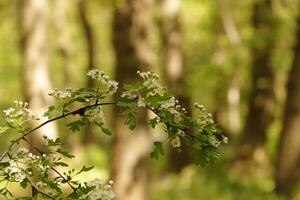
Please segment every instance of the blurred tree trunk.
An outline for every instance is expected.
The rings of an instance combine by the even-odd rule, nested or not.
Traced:
[[[166,79],[168,87],[184,108],[186,108],[188,113],[191,114],[191,104],[190,95],[186,90],[186,68],[184,58],[182,42],[182,29],[180,19],[180,12],[181,0],[157,0],[159,8],[160,14],[160,35],[162,43],[163,63],[163,73]],[[186,145],[182,145],[182,152],[178,152],[178,151],[172,148],[170,149],[169,166],[170,170],[178,172],[182,170],[185,166],[191,163],[191,158],[188,146]]]
[[[57,0],[55,1],[54,10],[54,22],[56,29],[57,33],[58,45],[58,49],[61,57],[62,57],[64,80],[64,84],[69,87],[70,86],[74,86],[75,84],[75,79],[74,74],[75,72],[74,65],[71,58],[72,50],[72,46],[71,39],[68,28],[69,27],[67,21],[67,14],[69,2],[68,0]]]
[[[112,169],[112,178],[115,182],[114,189],[119,200],[144,200],[148,199],[149,180],[148,177],[148,163],[149,157],[152,147],[152,137],[147,122],[147,114],[146,110],[139,112],[137,118],[137,127],[133,133],[124,125],[125,117],[120,115],[116,109],[113,119],[115,130],[115,136],[113,144]],[[113,35],[114,45],[116,52],[116,80],[122,85],[129,82],[134,82],[137,77],[136,71],[139,70],[143,71],[151,68],[153,56],[149,43],[149,31],[151,23],[149,9],[150,7],[149,0],[128,0],[121,5],[116,6],[114,13],[113,26]]]
[[[240,107],[241,107],[240,102],[241,83],[240,76],[240,70],[242,63],[240,58],[239,60],[239,49],[241,45],[240,37],[236,26],[233,19],[232,13],[229,8],[228,2],[224,0],[218,0],[218,4],[220,12],[220,16],[223,26],[224,30],[232,48],[233,60],[233,70],[229,80],[229,84],[227,92],[227,101],[228,123],[228,132],[235,134],[239,132],[241,124]]]
[[[95,42],[93,34],[93,31],[88,19],[87,0],[78,0],[78,6],[80,18],[82,25],[85,37],[87,50],[88,63],[87,64],[87,71],[94,69],[96,64],[95,59]],[[83,142],[84,144],[88,144],[93,142],[94,140],[94,135],[93,126],[91,123],[87,122],[85,128]],[[91,88],[94,87],[94,83],[95,84],[93,79],[88,78],[87,81],[87,88]]]
[[[58,45],[58,49],[60,56],[62,59],[62,66],[63,72],[64,86],[69,87],[74,87],[76,84],[75,75],[76,69],[72,60],[72,47],[71,38],[69,30],[69,25],[67,21],[68,13],[68,9],[71,1],[65,0],[56,0],[54,6],[54,22],[57,34]],[[80,139],[78,134],[74,134],[69,131],[67,134],[66,145],[73,151],[79,151],[81,146],[80,143]]]
[[[300,137],[299,133],[300,127],[300,14],[297,20],[297,27],[296,44],[294,48],[294,58],[291,69],[289,73],[288,81],[287,86],[287,96],[285,109],[284,113],[283,126],[280,137],[278,153],[277,167],[276,180],[276,188],[277,192],[282,193],[288,193],[292,190],[296,180],[299,178],[300,172]]]
[[[48,7],[47,0],[19,0],[19,6],[21,34],[22,69],[22,89],[25,99],[29,104],[32,110],[40,115],[47,110],[48,106],[52,103],[48,93],[52,88],[51,82],[49,76],[49,70],[47,45],[48,25]],[[52,138],[57,137],[57,129],[55,123],[52,123],[40,129],[39,129],[37,134],[33,135],[31,139],[33,143],[40,144],[42,134]]]
[[[264,144],[266,137],[266,132],[268,127],[272,121],[274,101],[275,100],[273,88],[274,82],[274,75],[271,63],[271,54],[273,46],[274,30],[272,22],[273,18],[271,6],[272,0],[265,0],[259,2],[254,5],[253,23],[254,29],[254,40],[252,46],[252,55],[253,59],[252,63],[251,82],[251,87],[248,103],[248,115],[245,123],[244,132],[241,138],[240,143],[238,146],[238,153],[236,159],[236,164],[241,163],[238,161],[242,161],[243,166],[249,168],[251,163],[252,164],[256,163],[265,165],[265,158]]]

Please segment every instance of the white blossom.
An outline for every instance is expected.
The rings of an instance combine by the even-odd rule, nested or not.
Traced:
[[[117,91],[118,87],[118,82],[115,81],[110,79],[110,77],[102,71],[96,70],[98,69],[88,70],[87,75],[89,76],[93,79],[98,80],[102,85],[106,87],[107,91],[104,92],[108,94],[110,95],[114,94]]]
[[[214,135],[213,135],[209,137],[209,140],[210,144],[211,144],[216,147],[217,147],[221,144],[221,140],[220,142],[217,137]]]
[[[65,99],[71,97],[72,93],[72,89],[71,88],[67,88],[64,90],[58,90],[56,87],[53,91],[49,92],[49,95],[55,97],[59,99]]]
[[[179,148],[181,146],[181,142],[179,137],[177,136],[173,138],[172,138],[170,142],[172,146],[172,147],[177,148]]]
[[[101,108],[102,107],[97,107],[97,108],[90,110],[89,109],[86,113],[86,117],[87,115],[88,119],[90,122],[103,123],[105,122],[105,116]]]
[[[111,200],[115,198],[115,195],[112,189],[112,187],[113,181],[111,180],[107,183],[106,183],[102,180],[96,178],[96,179],[93,180],[86,183],[87,186],[90,187],[95,187],[95,189],[90,192],[86,195],[86,198],[90,200]]]
[[[145,107],[146,105],[145,99],[141,97],[139,97],[137,102],[137,106],[141,107]]]
[[[30,151],[28,149],[24,148],[19,148],[17,152],[19,154],[26,154]]]
[[[91,187],[96,186],[104,184],[104,181],[97,178],[96,179],[89,181],[85,184],[89,187]]]
[[[5,172],[8,176],[10,181],[18,182],[22,182],[26,177],[26,174],[14,163],[10,164],[7,168],[4,169],[4,174]]]
[[[175,104],[175,97],[171,97],[171,98],[167,100],[162,102],[160,106],[161,108],[166,109],[170,108],[171,107],[175,106],[176,102]]]

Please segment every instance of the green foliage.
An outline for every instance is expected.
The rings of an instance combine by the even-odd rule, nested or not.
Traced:
[[[153,158],[158,159],[160,155],[163,156],[164,154],[163,144],[160,142],[156,141],[155,143],[154,141],[154,149],[152,153],[151,151],[151,157]]]
[[[109,200],[114,198],[114,194],[111,186],[113,182],[111,180],[107,183],[98,179],[87,182],[81,182],[73,178],[80,174],[89,171],[94,167],[89,167],[83,166],[78,172],[75,169],[67,170],[61,173],[55,168],[65,169],[69,166],[65,159],[70,159],[75,157],[63,149],[63,143],[60,138],[52,139],[44,136],[44,146],[41,150],[27,140],[27,136],[48,123],[60,119],[73,115],[76,119],[66,125],[73,132],[78,131],[88,122],[96,124],[102,131],[105,135],[112,135],[111,131],[105,127],[105,117],[101,106],[108,105],[116,105],[123,109],[122,114],[128,117],[124,123],[133,131],[137,125],[137,115],[138,109],[147,109],[153,112],[156,116],[148,122],[153,128],[160,124],[164,129],[167,134],[169,143],[176,149],[180,149],[182,141],[190,141],[193,147],[197,163],[203,166],[213,163],[220,156],[219,145],[227,142],[227,138],[223,136],[211,118],[210,114],[206,113],[204,107],[197,104],[194,105],[199,111],[199,115],[195,118],[188,116],[185,109],[180,106],[178,101],[168,93],[168,91],[157,82],[158,76],[150,72],[137,72],[141,79],[141,81],[135,84],[125,85],[125,90],[115,102],[102,102],[103,99],[112,95],[116,92],[118,83],[112,80],[103,72],[96,70],[92,70],[87,73],[91,78],[95,79],[97,84],[95,88],[82,88],[74,90],[67,88],[63,90],[56,89],[48,94],[57,99],[55,105],[50,106],[47,112],[43,115],[49,118],[36,128],[31,127],[31,120],[39,120],[27,106],[29,104],[18,101],[15,102],[15,108],[9,108],[4,111],[7,127],[2,127],[0,132],[15,131],[21,135],[10,143],[9,149],[0,157],[0,182],[6,182],[5,187],[1,188],[1,195],[7,198],[13,198],[13,194],[8,189],[7,185],[11,182],[18,183],[22,188],[31,187],[34,192],[32,197],[22,197],[22,199],[54,199],[58,200],[75,199],[92,199]],[[164,154],[163,143],[156,140],[151,157],[157,159]],[[13,147],[21,145],[21,141],[28,143],[35,151],[38,154],[34,154],[27,149],[19,148],[16,152]],[[67,194],[62,189],[63,185],[69,186],[72,192]],[[74,111],[70,111],[73,107],[78,107]]]

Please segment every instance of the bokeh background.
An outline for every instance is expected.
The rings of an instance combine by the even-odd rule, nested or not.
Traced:
[[[68,122],[61,121],[45,130],[49,134],[56,134],[64,139],[66,148],[75,154],[76,158],[70,162],[74,168],[79,168],[83,163],[95,166],[95,170],[83,178],[87,179],[96,177],[111,178],[115,181],[115,189],[120,200],[197,200],[201,199],[218,200],[259,200],[300,199],[300,189],[298,185],[300,170],[300,3],[296,0],[115,0],[0,0],[0,110],[10,107],[14,100],[24,100],[29,102],[33,110],[40,113],[46,111],[52,100],[47,95],[53,88],[78,87],[92,87],[94,83],[87,79],[86,73],[90,69],[98,69],[106,72],[121,83],[136,81],[136,70],[149,70],[160,74],[162,83],[167,86],[181,103],[192,115],[194,101],[204,105],[229,139],[229,143],[222,148],[223,154],[219,162],[214,165],[203,168],[193,165],[188,145],[179,153],[166,146],[166,155],[158,160],[151,160],[149,154],[152,149],[152,141],[165,139],[158,137],[160,129],[150,131],[142,121],[134,134],[123,127],[124,121],[113,108],[105,108],[106,121],[113,132],[113,136],[107,136],[94,126],[88,125],[78,133],[72,133],[65,126]],[[4,150],[15,134],[0,135],[0,149]]]

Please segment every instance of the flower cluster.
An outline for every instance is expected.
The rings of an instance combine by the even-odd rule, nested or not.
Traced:
[[[215,123],[213,119],[211,114],[207,112],[204,106],[197,103],[195,103],[194,106],[199,112],[198,116],[196,119],[196,121],[200,128],[200,130],[202,130],[206,131],[206,130],[209,126],[209,132],[208,130],[209,134],[210,132],[208,140],[209,144],[215,147],[217,147],[223,143],[228,143],[228,138],[223,135],[221,135],[214,124]]]
[[[171,144],[173,148],[179,148],[181,145],[181,141],[179,137],[180,136],[176,136],[170,140],[170,144]]]
[[[58,99],[63,99],[70,98],[72,94],[72,89],[69,87],[64,90],[59,90],[56,88],[52,91],[48,93],[49,95],[54,97]]]
[[[93,109],[91,109],[86,111],[86,116],[90,122],[92,122],[96,123],[101,124],[105,122],[105,117],[103,112],[101,108],[102,107],[97,107]]]
[[[137,71],[137,73],[142,79],[142,84],[149,92],[145,95],[148,96],[153,96],[157,94],[163,95],[161,94],[163,94],[167,91],[166,87],[161,86],[158,80],[159,80],[159,76],[156,74],[152,72],[143,72]]]
[[[3,111],[5,114],[5,119],[8,124],[12,127],[16,128],[20,131],[23,131],[22,127],[25,123],[30,121],[31,120],[39,120],[39,118],[33,114],[33,111],[28,108],[28,103],[26,102],[18,101],[14,101],[15,107],[11,107]]]
[[[99,89],[102,85],[105,89],[105,92],[103,92],[109,94],[107,95],[111,95],[113,94],[117,91],[118,87],[118,83],[115,81],[111,80],[109,76],[102,71],[96,70],[98,69],[92,69],[94,70],[89,70],[87,73],[88,76],[95,80],[99,81],[100,84],[101,82],[101,86],[99,86]]]
[[[18,167],[18,166],[15,162],[13,163],[12,163],[7,167],[3,170],[1,176],[3,176],[7,177],[8,180],[12,182],[22,182],[26,177],[26,175],[22,169]]]
[[[86,198],[90,200],[111,200],[115,198],[115,194],[112,189],[113,181],[111,180],[107,183],[102,180],[98,179],[95,179],[86,183],[86,186],[91,187],[95,187],[95,189],[90,192],[86,195]]]

